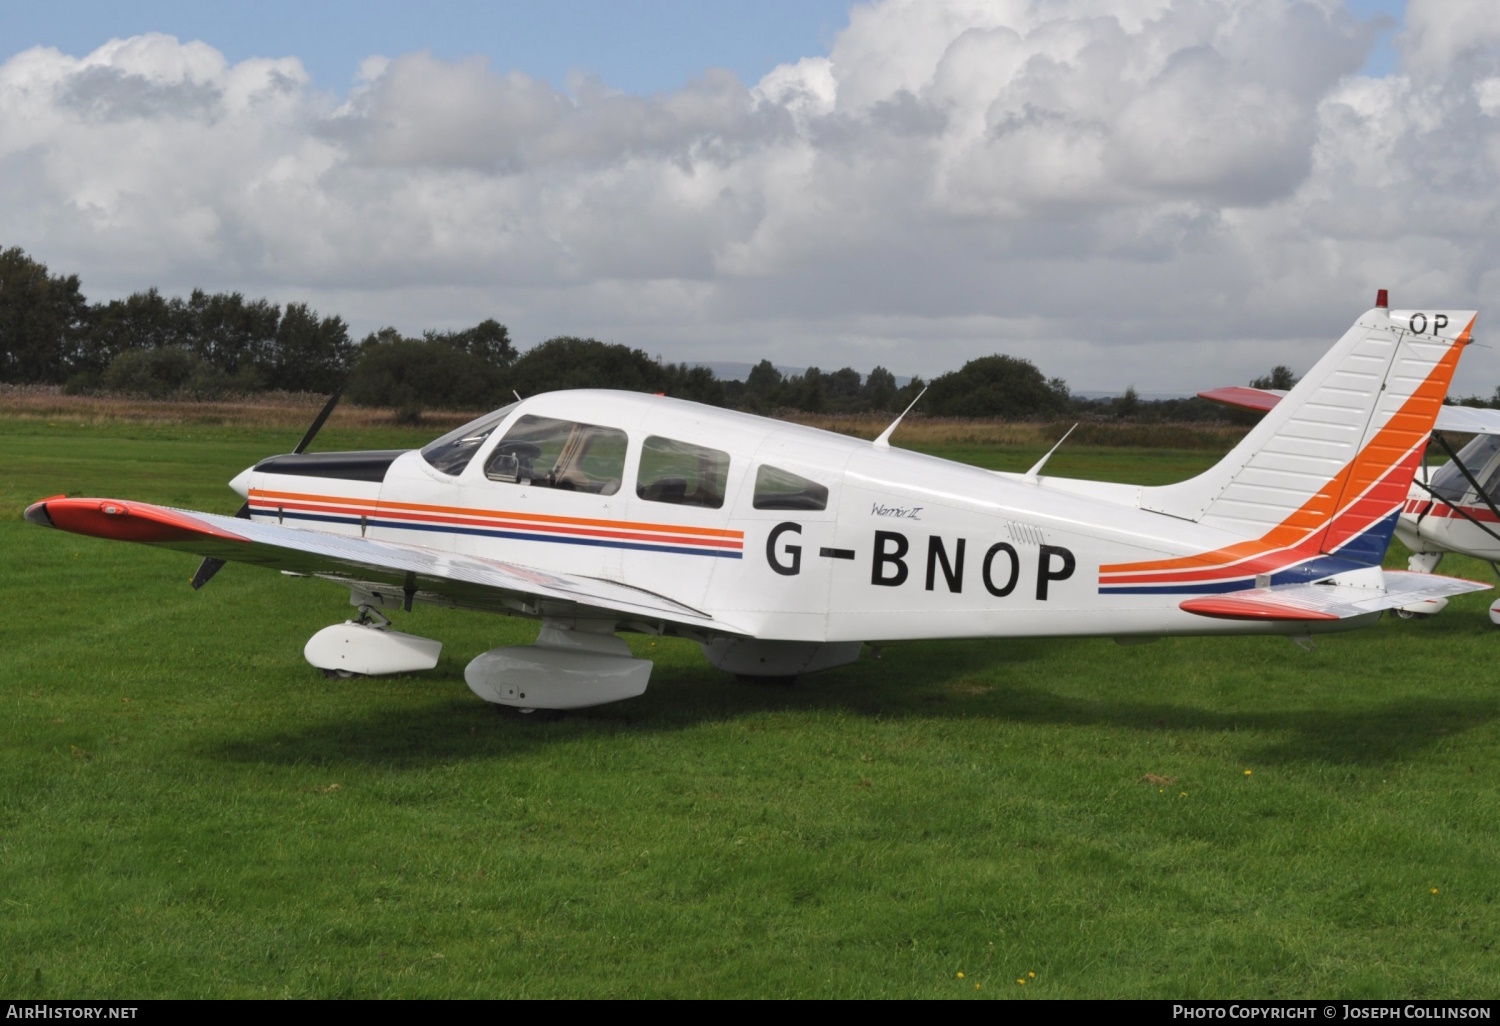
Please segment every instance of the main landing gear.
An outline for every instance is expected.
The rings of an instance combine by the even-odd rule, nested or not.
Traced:
[[[634,657],[625,641],[616,635],[616,620],[546,619],[534,644],[494,648],[477,656],[465,667],[464,678],[470,689],[483,700],[524,713],[585,708],[636,697],[646,691],[654,664]],[[359,618],[324,628],[308,641],[303,651],[308,662],[332,677],[374,676],[430,670],[436,666],[442,651],[442,642],[392,630],[390,621],[377,607],[393,605],[382,596],[355,590],[350,599],[359,609]],[[772,642],[743,638],[720,638],[703,641],[703,651],[713,665],[744,680],[788,683],[800,675],[854,662],[861,654],[862,643]]]
[[[325,628],[314,635],[304,647],[304,656],[311,665],[324,671],[325,676],[385,675],[428,670],[436,666],[442,650],[442,642],[392,630],[390,620],[369,604],[361,604],[359,608],[359,618]]]
[[[527,712],[540,709],[557,710],[584,708],[638,696],[646,690],[653,665],[649,660],[633,658],[625,641],[614,634],[614,621],[546,621],[534,644],[496,648],[477,656],[465,669],[465,680],[472,691],[485,701]]]

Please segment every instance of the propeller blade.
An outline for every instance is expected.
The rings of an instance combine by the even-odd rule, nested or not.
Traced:
[[[191,585],[194,590],[201,589],[225,564],[224,560],[212,557],[206,557],[200,564],[191,581]],[[235,514],[235,518],[250,519],[250,506],[247,500]]]
[[[225,565],[225,561],[214,557],[207,557],[201,563],[191,580],[191,585],[194,590],[200,589]]]
[[[333,412],[341,397],[343,389],[341,385],[331,396],[293,451],[294,454],[301,454],[306,450]],[[194,590],[201,589],[225,564],[224,560],[213,557],[205,557],[190,582]],[[236,519],[250,519],[250,505],[247,500],[235,514]]]
[[[341,398],[343,387],[341,386],[334,391],[325,405],[294,450],[293,454],[300,454],[305,451],[326,422]]]

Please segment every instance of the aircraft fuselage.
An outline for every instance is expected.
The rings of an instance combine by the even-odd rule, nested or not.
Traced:
[[[1101,582],[1101,566],[1186,557],[1223,548],[1243,539],[1219,529],[1136,507],[1132,487],[1045,479],[1029,480],[793,424],[657,397],[608,390],[546,394],[510,407],[457,473],[444,473],[418,450],[392,455],[377,480],[369,465],[320,474],[317,456],[286,473],[285,456],[264,462],[238,483],[247,489],[253,520],[402,543],[627,584],[705,611],[749,637],[789,641],[873,642],[961,637],[1239,633],[1302,633],[1360,625],[1348,621],[1327,626],[1206,619],[1178,609],[1184,588],[1133,589]],[[606,429],[620,456],[617,478],[569,467],[570,487],[516,473],[503,444],[524,418]],[[694,447],[715,453],[719,506],[672,477],[665,488],[648,465],[680,455],[691,478]],[[781,475],[769,492],[765,467]]]

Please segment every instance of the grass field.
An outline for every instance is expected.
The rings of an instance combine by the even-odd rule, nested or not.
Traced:
[[[645,697],[548,722],[502,714],[469,694],[461,669],[478,651],[532,637],[528,622],[420,607],[397,624],[447,642],[435,672],[381,680],[325,680],[300,657],[307,636],[349,614],[341,588],[230,565],[201,593],[188,588],[192,558],[37,529],[18,519],[25,503],[59,492],[119,495],[228,512],[240,501],[222,483],[258,457],[289,448],[301,428],[34,415],[0,418],[0,564],[7,601],[0,636],[0,992],[13,998],[101,996],[878,996],[1030,998],[1088,996],[1492,996],[1500,979],[1500,712],[1486,594],[1460,598],[1440,617],[1325,638],[1311,654],[1280,638],[1171,640],[1126,649],[1101,639],[907,645],[786,688],[744,686],[708,667],[694,645],[631,639],[658,666]],[[1068,445],[1051,462],[1052,472],[1153,482],[1180,478],[1214,461],[1214,450]],[[929,451],[990,466],[1024,469],[1046,447],[1041,437],[1002,445],[940,437],[920,441]],[[436,433],[335,418],[318,448],[416,445]],[[1477,578],[1487,567],[1454,559],[1443,570]]]

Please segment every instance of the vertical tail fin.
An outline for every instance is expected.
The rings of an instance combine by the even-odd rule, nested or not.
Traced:
[[[1232,564],[1252,573],[1273,573],[1320,556],[1338,556],[1341,567],[1379,565],[1429,435],[1476,317],[1474,311],[1390,311],[1378,306],[1361,316],[1344,336],[1219,464],[1193,479],[1170,486],[1142,489],[1141,507],[1217,527],[1247,539],[1246,544],[1198,558],[1198,566],[1216,562],[1225,570]]]

